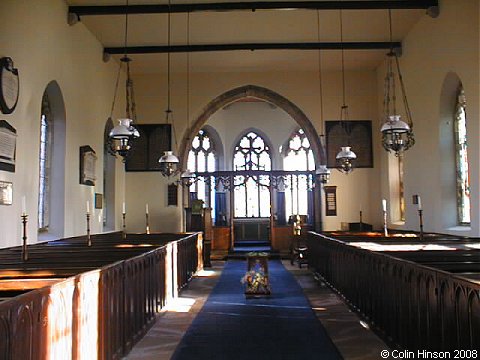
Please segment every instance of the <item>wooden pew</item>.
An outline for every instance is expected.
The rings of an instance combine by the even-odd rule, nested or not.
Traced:
[[[480,283],[479,279],[480,269],[475,261],[478,255],[477,250],[461,251],[421,251],[395,252],[393,257],[391,252],[371,251],[353,246],[352,241],[345,241],[319,234],[311,233],[309,239],[309,266],[327,283],[341,293],[354,309],[360,312],[379,333],[401,348],[411,350],[452,351],[456,349],[480,349]],[[426,265],[421,263],[424,255]],[[453,274],[458,271],[461,275]]]
[[[123,239],[121,233],[96,235],[88,248],[84,236],[28,246],[29,260],[22,262],[20,247],[0,249],[0,329],[0,359],[45,359],[49,358],[76,359],[119,359],[125,355],[154,322],[157,311],[188,282],[194,272],[201,268],[201,248],[198,234],[136,234]]]

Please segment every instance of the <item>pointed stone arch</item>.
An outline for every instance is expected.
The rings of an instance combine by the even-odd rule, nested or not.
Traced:
[[[266,88],[254,85],[245,85],[228,91],[218,96],[206,105],[199,116],[195,120],[190,129],[187,129],[182,139],[179,152],[182,168],[186,168],[187,156],[191,145],[191,141],[201,128],[215,112],[229,104],[244,98],[256,98],[270,103],[280,108],[290,115],[305,132],[312,148],[316,166],[320,164],[326,164],[326,158],[325,153],[316,130],[312,123],[302,110],[292,102],[278,93]]]

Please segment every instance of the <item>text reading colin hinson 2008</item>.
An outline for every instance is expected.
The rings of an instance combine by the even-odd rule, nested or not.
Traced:
[[[465,350],[443,351],[436,351],[420,350],[416,351],[402,350],[392,350],[394,351],[383,350],[381,353],[381,357],[385,359],[389,358],[396,359],[478,359],[478,350]]]

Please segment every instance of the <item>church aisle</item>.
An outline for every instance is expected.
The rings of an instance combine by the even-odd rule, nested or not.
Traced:
[[[286,270],[280,261],[270,261],[269,265],[272,293],[270,297],[255,299],[245,299],[240,280],[246,272],[246,261],[228,261],[222,275],[207,301],[187,331],[172,358],[176,360],[191,359],[201,360],[222,359],[343,359],[341,356],[313,311],[300,286],[290,272]]]
[[[351,360],[365,360],[380,359],[380,351],[388,348],[373,332],[366,327],[361,325],[360,320],[356,314],[350,311],[341,298],[327,287],[319,285],[307,268],[300,269],[296,266],[291,266],[289,260],[284,260],[283,264],[287,270],[291,272],[302,288],[318,318],[341,353],[344,359]],[[182,290],[181,295],[177,301],[162,312],[153,327],[124,359],[130,360],[167,360],[171,358],[177,347],[190,325],[202,308],[221,275],[225,262],[221,261],[212,261],[213,267],[205,270],[196,275],[186,288]],[[241,276],[246,268],[246,262],[243,262]],[[233,285],[241,285],[238,277]]]

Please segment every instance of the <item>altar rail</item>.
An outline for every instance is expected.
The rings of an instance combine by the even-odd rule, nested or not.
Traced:
[[[31,359],[121,359],[145,333],[155,321],[156,313],[178,294],[178,290],[185,285],[194,273],[202,267],[201,234],[195,233],[172,237],[178,239],[159,246],[146,247],[143,253],[132,251],[132,257],[114,262],[58,281],[52,285],[40,288],[0,302],[0,359],[26,360]],[[68,255],[65,264],[70,261],[74,264],[67,272],[77,269],[76,261],[83,260],[88,268],[89,256],[94,257],[97,250],[103,262],[111,251],[113,259],[119,256],[114,254],[125,245],[135,247],[135,243],[118,238],[105,237],[102,242],[93,243],[92,247],[81,247],[85,240],[80,238],[57,242],[32,245],[32,258],[35,251],[44,251],[44,246],[55,247],[62,246]],[[43,272],[55,274],[55,264],[46,264]],[[27,261],[23,266],[27,273],[37,266]],[[140,237],[151,244],[160,241],[153,236],[151,242],[147,235]],[[17,271],[21,276],[23,270],[20,265]],[[5,251],[14,253],[18,252],[14,248]],[[6,274],[14,273],[10,268]],[[51,262],[59,261],[52,257]],[[22,281],[30,280],[22,277]]]
[[[334,288],[379,331],[387,338],[404,349],[411,350],[452,351],[458,349],[480,349],[480,285],[453,274],[387,255],[353,247],[344,242],[318,234],[310,233],[309,240],[309,266]]]

